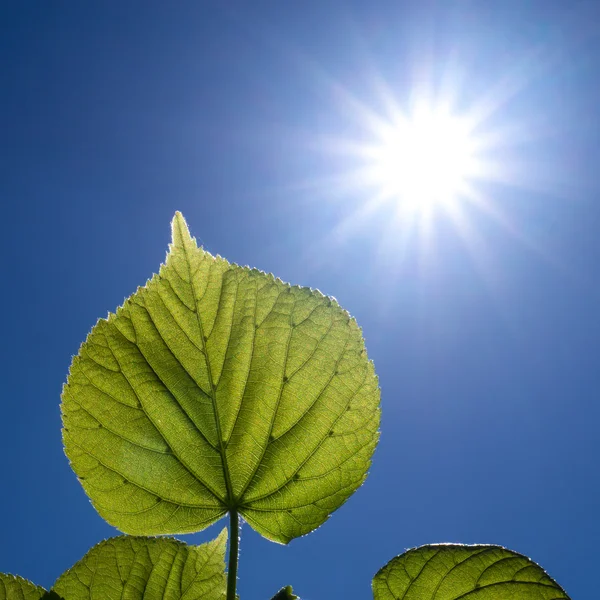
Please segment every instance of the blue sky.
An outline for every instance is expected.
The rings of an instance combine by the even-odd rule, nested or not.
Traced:
[[[266,542],[246,526],[242,530],[239,592],[242,598],[267,598],[288,583],[306,600],[326,597],[369,598],[372,574],[403,549],[431,542],[498,543],[533,557],[576,598],[591,597],[597,559],[600,439],[598,435],[600,371],[598,157],[600,149],[600,37],[597,30],[600,8],[594,1],[509,0],[503,1],[421,2],[5,2],[0,8],[0,167],[3,343],[1,350],[3,389],[0,568],[48,586],[97,542],[116,533],[93,510],[63,455],[60,436],[60,392],[71,360],[90,328],[154,273],[165,256],[173,212],[182,210],[194,235],[208,250],[335,296],[360,323],[382,387],[382,435],[366,484],[319,530],[284,547]],[[458,213],[438,210],[424,231],[416,217],[402,218],[394,202],[372,203],[376,191],[356,180],[359,159],[344,150],[349,139],[359,146],[372,138],[366,114],[385,118],[390,104],[405,111],[421,94],[434,98],[451,94],[456,112],[484,114],[477,132],[491,141],[486,151],[497,169],[474,184],[480,201],[463,202]],[[198,543],[215,537],[225,521],[186,539]]]

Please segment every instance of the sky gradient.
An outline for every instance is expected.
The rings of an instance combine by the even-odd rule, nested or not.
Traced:
[[[600,371],[598,155],[600,151],[600,6],[593,1],[511,0],[458,2],[152,2],[5,2],[0,8],[0,195],[2,206],[0,246],[4,260],[2,357],[3,388],[0,571],[18,574],[47,587],[94,544],[117,533],[97,515],[69,467],[61,445],[60,394],[72,358],[91,327],[156,272],[166,253],[174,211],[181,210],[198,241],[211,252],[334,296],[360,323],[380,380],[382,395],[381,439],[367,483],[317,531],[284,547],[265,541],[246,526],[241,529],[240,598],[268,598],[287,583],[305,600],[330,597],[371,598],[371,578],[388,560],[410,547],[436,542],[499,543],[536,560],[575,598],[594,598],[597,563],[600,439],[598,435]],[[493,174],[472,184],[477,193],[454,213],[438,211],[426,225],[400,214],[394,202],[376,202],[377,190],[359,180],[360,160],[351,148],[372,141],[371,116],[387,120],[391,111],[405,111],[421,98],[450,98],[456,111],[477,117]],[[215,537],[226,521],[185,539],[196,544]]]

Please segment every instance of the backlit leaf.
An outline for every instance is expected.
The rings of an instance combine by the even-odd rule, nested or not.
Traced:
[[[294,594],[292,586],[286,586],[277,592],[277,594],[270,600],[299,600],[299,597]]]
[[[214,541],[198,546],[189,546],[174,539],[162,538],[143,538],[124,536],[109,539],[100,543],[89,551],[84,558],[61,576],[52,589],[64,600],[122,600],[223,600],[226,588],[224,565],[227,534],[226,528]]]
[[[373,580],[373,593],[376,600],[569,600],[566,592],[538,565],[526,557],[499,546],[443,544],[424,546],[410,550],[393,559],[376,574]]]
[[[46,594],[46,589],[35,585],[29,581],[17,576],[0,573],[0,600],[41,600]]]
[[[378,437],[379,415],[379,389],[372,363],[368,360],[359,326],[334,300],[308,288],[294,287],[260,271],[235,265],[198,248],[179,212],[172,222],[172,241],[166,262],[152,279],[129,298],[118,311],[95,325],[74,359],[63,395],[63,440],[71,465],[101,516],[123,531],[134,534],[198,532],[234,508],[263,536],[285,543],[316,528],[358,488],[365,478]]]

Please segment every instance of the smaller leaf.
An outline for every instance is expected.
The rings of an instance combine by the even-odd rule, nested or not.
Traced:
[[[293,587],[288,585],[278,591],[275,595],[271,600],[299,600],[299,597],[293,594]]]
[[[109,539],[92,548],[82,559],[60,577],[53,588],[64,600],[89,600],[96,597],[105,600],[129,599],[160,600],[222,600],[226,590],[224,566],[227,532],[225,528],[215,540],[199,546],[189,546],[172,538],[146,538],[123,536]]]
[[[37,586],[31,582],[18,576],[0,573],[0,600],[40,600],[43,598],[50,598],[44,588]]]
[[[372,585],[374,600],[509,600],[569,600],[568,595],[540,566],[524,556],[499,546],[481,545],[440,544],[424,546],[410,550],[394,558],[375,575]]]

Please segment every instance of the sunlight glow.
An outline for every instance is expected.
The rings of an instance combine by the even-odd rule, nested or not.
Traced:
[[[427,212],[440,205],[448,205],[458,199],[464,192],[469,179],[477,173],[475,145],[466,122],[446,111],[438,110],[433,111],[422,108],[410,117],[400,117],[392,124],[383,128],[378,143],[368,150],[368,154],[372,162],[369,177],[371,184],[380,187],[383,195],[398,203],[400,208]]]
[[[311,253],[311,259],[320,261],[330,250],[347,243],[370,244],[375,239],[371,264],[384,265],[386,281],[393,282],[403,270],[416,268],[420,273],[435,272],[438,257],[457,239],[463,245],[483,279],[493,288],[499,277],[493,254],[486,246],[490,220],[504,230],[511,238],[553,263],[558,261],[527,236],[524,226],[513,218],[511,211],[516,197],[510,190],[553,191],[554,174],[545,162],[539,141],[555,134],[543,112],[532,112],[522,98],[516,101],[539,73],[552,67],[534,51],[499,75],[470,73],[454,58],[437,57],[433,48],[426,48],[409,60],[398,76],[392,69],[388,79],[376,66],[370,66],[351,89],[315,64],[308,65],[320,88],[327,89],[337,109],[323,129],[300,134],[298,139],[321,159],[316,176],[297,182],[292,188],[307,202],[322,203],[333,223]]]

